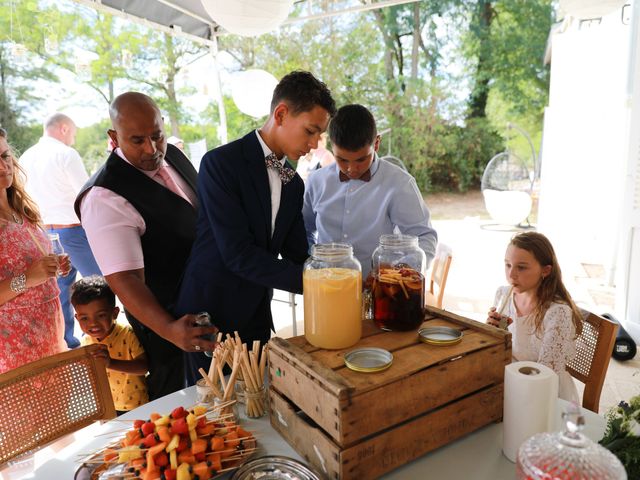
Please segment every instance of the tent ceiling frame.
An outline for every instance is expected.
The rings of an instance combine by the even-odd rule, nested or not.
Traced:
[[[348,13],[356,13],[405,4],[417,2],[421,0],[387,0],[373,1],[369,0],[368,2],[361,5],[355,6],[333,11],[330,11],[307,15],[302,17],[289,18],[283,22],[283,25],[287,25],[302,22],[327,18]],[[310,2],[313,0],[304,0]]]
[[[149,20],[106,5],[102,4],[100,0],[74,0],[75,2],[89,7],[102,12],[108,13],[132,22],[141,25],[160,31],[167,34],[177,36],[188,39],[196,43],[212,48],[216,45],[213,40],[205,38],[182,31],[180,28],[175,28],[155,22]],[[180,11],[185,14],[199,19],[202,18],[183,9],[182,9]],[[205,21],[210,27],[212,33],[217,25],[211,21]],[[160,0],[155,0],[164,3],[170,4],[171,3]],[[172,5],[171,8],[177,8]]]
[[[195,19],[209,26],[210,39],[187,33],[178,28],[161,24],[103,4],[100,0],[74,0],[75,2],[92,8],[96,10],[111,14],[141,25],[149,27],[171,35],[183,37],[200,44],[215,48],[213,37],[227,34],[223,31],[218,31],[218,25],[213,21],[178,5],[172,0],[154,0],[157,2]],[[357,6],[291,18],[284,21],[282,25],[286,25],[328,18],[348,13],[356,13],[405,4],[417,2],[421,0],[368,0],[367,2]],[[308,1],[311,5],[312,0],[301,0]]]

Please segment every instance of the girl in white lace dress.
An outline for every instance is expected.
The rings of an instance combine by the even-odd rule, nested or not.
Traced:
[[[498,288],[494,305],[489,311],[487,322],[497,327],[500,323],[501,314],[507,317],[508,329],[512,334],[512,354],[514,361],[532,361],[540,363],[554,370],[559,375],[559,397],[571,401],[579,401],[577,390],[570,375],[566,370],[566,365],[575,355],[575,339],[582,329],[582,317],[562,282],[560,267],[551,243],[544,235],[534,232],[526,232],[514,236],[508,246],[505,256],[505,276],[510,285]]]

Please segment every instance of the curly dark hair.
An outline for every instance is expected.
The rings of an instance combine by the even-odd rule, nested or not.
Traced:
[[[326,110],[331,117],[336,114],[336,105],[327,86],[308,71],[293,71],[282,78],[274,90],[270,108],[272,114],[280,102],[286,102],[294,115],[312,110],[315,106],[319,106]]]
[[[105,299],[111,307],[115,307],[115,295],[104,278],[104,277],[96,275],[84,277],[74,283],[71,288],[71,303],[74,305],[86,305],[95,300]]]

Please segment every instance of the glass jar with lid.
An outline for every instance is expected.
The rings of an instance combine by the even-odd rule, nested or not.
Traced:
[[[578,406],[571,404],[562,416],[565,423],[565,431],[556,433],[541,433],[533,436],[524,442],[518,450],[516,468],[516,478],[529,480],[570,479],[627,480],[627,475],[621,462],[613,453],[587,438],[581,431],[584,425],[584,418],[581,414]]]
[[[373,279],[371,287],[373,318],[377,326],[384,330],[398,330],[403,331],[415,329],[420,326],[423,320],[423,311],[425,300],[425,281],[426,255],[420,247],[416,236],[397,234],[389,234],[380,236],[379,245],[372,255],[372,273]]]
[[[362,277],[360,264],[353,254],[353,247],[348,244],[329,243],[312,245],[310,258],[305,262],[303,274],[304,320],[305,337],[309,343],[319,348],[332,349],[348,348],[358,342],[362,333]]]

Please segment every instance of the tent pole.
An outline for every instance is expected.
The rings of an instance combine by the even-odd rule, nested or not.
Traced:
[[[228,137],[227,124],[226,111],[223,98],[221,80],[220,81],[219,65],[217,57],[218,55],[218,44],[217,37],[214,36],[211,40],[212,43],[210,48],[210,52],[213,58],[214,66],[214,80],[216,84],[216,92],[215,94],[218,107],[219,117],[219,122],[218,137],[222,145],[228,143]]]

